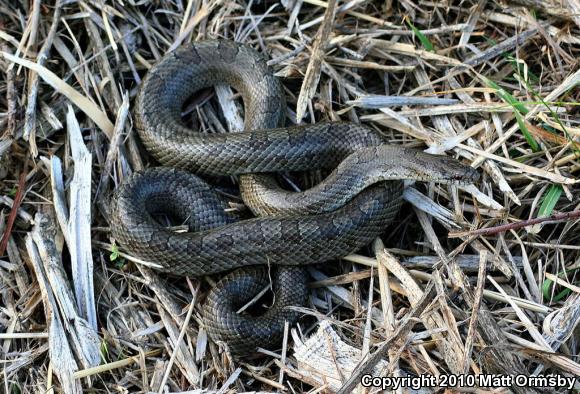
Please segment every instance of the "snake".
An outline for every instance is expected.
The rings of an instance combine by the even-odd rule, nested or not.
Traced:
[[[225,274],[209,291],[202,308],[203,325],[213,342],[225,344],[234,355],[242,355],[280,344],[286,322],[293,324],[300,316],[295,306],[305,305],[309,294],[305,266],[339,259],[364,247],[382,233],[393,220],[401,207],[405,179],[453,184],[468,184],[478,179],[478,172],[456,159],[386,143],[380,131],[365,125],[351,122],[326,122],[285,126],[287,108],[282,84],[268,64],[266,56],[246,45],[223,39],[187,43],[166,54],[148,70],[139,87],[133,110],[137,132],[145,148],[160,165],[135,172],[124,179],[111,198],[111,235],[124,249],[142,260],[156,263],[159,270],[173,276],[201,276]],[[244,131],[236,133],[209,133],[191,129],[180,117],[185,103],[202,90],[219,84],[232,86],[243,98]],[[225,196],[209,183],[208,178],[237,175],[241,197],[254,217],[244,218],[232,211]],[[330,174],[315,187],[297,192],[282,187],[275,173],[326,169]],[[267,286],[272,291],[272,304],[263,314],[241,309]],[[160,222],[160,213],[186,226],[188,231],[176,231]]]

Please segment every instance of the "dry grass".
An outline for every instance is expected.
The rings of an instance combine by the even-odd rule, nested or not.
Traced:
[[[188,390],[313,392],[352,391],[364,371],[395,374],[501,373],[580,375],[577,323],[580,319],[579,145],[580,21],[578,0],[431,2],[285,0],[280,3],[264,2],[136,0],[101,2],[18,2],[4,0],[0,2],[0,189],[0,243],[1,387],[6,393],[53,392],[176,392]],[[406,203],[396,223],[373,245],[336,263],[310,267],[312,296],[298,327],[290,327],[283,348],[237,361],[209,340],[200,324],[200,306],[214,278],[167,279],[111,245],[106,212],[112,191],[130,172],[155,163],[140,147],[129,111],[141,77],[159,57],[182,43],[209,37],[235,39],[264,51],[286,87],[288,122],[334,120],[362,122],[380,130],[388,141],[455,156],[479,170],[483,179],[470,188],[417,184],[405,190]],[[230,97],[207,90],[188,109],[197,128],[224,130],[237,122],[220,114]],[[513,392],[534,392],[531,388],[513,388]]]

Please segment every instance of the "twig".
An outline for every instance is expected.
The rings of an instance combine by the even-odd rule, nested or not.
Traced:
[[[492,46],[487,50],[477,54],[466,60],[464,63],[470,66],[475,67],[504,53],[514,48],[514,47],[523,45],[527,40],[534,36],[538,32],[538,28],[532,28],[506,39],[500,43]]]
[[[4,233],[0,242],[0,256],[4,255],[13,226],[14,225],[18,210],[23,200],[24,196],[24,190],[27,173],[28,160],[26,160],[20,176],[18,184],[18,188],[17,193],[14,200]]]
[[[73,379],[79,379],[88,377],[97,374],[99,374],[121,368],[132,364],[138,362],[138,356],[132,356],[116,361],[77,371],[73,375]],[[145,357],[151,357],[158,356],[161,352],[160,348],[155,350],[149,351],[144,354]]]
[[[304,78],[297,102],[296,118],[296,122],[300,123],[305,113],[309,101],[313,97],[320,78],[320,72],[326,45],[333,25],[336,6],[336,0],[329,0],[324,15],[323,21],[319,29],[314,43],[310,60]]]
[[[29,141],[30,150],[33,156],[36,157],[38,153],[35,140],[36,126],[36,106],[39,83],[38,72],[31,69],[28,89],[27,104],[25,112],[25,119],[23,135],[23,139]],[[61,14],[61,1],[58,0],[55,6],[52,23],[48,34],[36,58],[36,62],[39,66],[43,66],[47,59],[55,37]]]
[[[480,254],[480,258],[478,276],[478,280],[475,292],[474,302],[472,308],[473,313],[469,321],[469,326],[465,345],[463,371],[466,375],[469,371],[469,368],[473,345],[474,337],[476,333],[478,317],[485,285],[486,267],[486,257],[487,251],[483,250]]]
[[[580,218],[580,210],[554,214],[549,216],[525,220],[518,222],[493,227],[461,232],[449,232],[448,238],[467,237],[482,235],[492,235],[533,225],[541,223],[554,223],[564,221],[568,221],[572,219]]]
[[[122,103],[117,113],[117,116],[108,151],[106,157],[99,183],[99,190],[96,199],[99,203],[102,200],[103,194],[107,192],[109,188],[110,177],[112,176],[112,170],[115,159],[119,153],[119,147],[122,141],[123,132],[129,113],[129,97],[128,92],[125,92]]]
[[[68,394],[82,393],[80,382],[75,382],[71,375],[78,369],[78,365],[75,361],[71,347],[67,339],[55,297],[48,279],[48,275],[43,264],[43,258],[37,244],[33,239],[33,235],[29,232],[25,241],[29,259],[36,275],[37,281],[44,305],[49,335],[48,339],[51,363],[52,367],[59,378],[63,391]],[[41,220],[37,214],[36,218]]]
[[[191,318],[196,301],[197,297],[197,288],[192,297],[191,302],[189,307],[178,337],[176,342],[174,345],[174,350],[166,367],[166,369],[161,382],[158,393],[161,394],[164,390],[165,385],[171,371],[174,362],[178,353],[178,349],[185,335],[187,327]]]
[[[2,135],[2,138],[7,138],[11,139],[14,137],[16,125],[16,95],[14,79],[14,67],[7,67],[6,74],[5,72],[6,86],[7,115],[6,129]],[[8,46],[4,43],[1,44],[2,51],[9,53]],[[1,151],[0,156],[2,156]]]

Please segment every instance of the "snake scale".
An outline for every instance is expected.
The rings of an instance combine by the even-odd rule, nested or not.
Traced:
[[[134,110],[137,130],[146,148],[163,166],[144,170],[129,176],[114,193],[111,212],[111,234],[124,248],[141,259],[158,263],[168,274],[200,276],[230,271],[209,293],[203,307],[203,318],[208,333],[213,340],[226,342],[234,353],[242,354],[280,342],[285,320],[294,322],[299,315],[286,306],[305,304],[307,294],[304,265],[334,260],[360,249],[382,233],[397,213],[401,205],[404,179],[468,184],[477,178],[477,172],[454,159],[385,144],[377,131],[360,124],[335,122],[282,128],[286,108],[282,86],[267,65],[265,57],[247,46],[224,40],[209,40],[185,45],[167,54],[149,70],[139,89]],[[242,95],[245,112],[245,133],[212,134],[191,130],[180,120],[184,102],[198,91],[217,84],[230,84]],[[257,217],[240,221],[227,210],[227,202],[201,178],[238,174],[242,199]],[[302,192],[291,192],[280,187],[271,173],[287,171],[304,171],[323,168],[333,170],[321,184]],[[270,283],[274,296],[273,306],[262,316],[235,312]],[[161,225],[154,216],[160,212],[188,225],[189,232],[177,233]]]

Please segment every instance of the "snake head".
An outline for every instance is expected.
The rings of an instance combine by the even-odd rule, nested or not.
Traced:
[[[450,157],[429,154],[419,150],[390,145],[385,145],[369,149],[367,154],[369,163],[368,167],[376,171],[378,180],[409,179],[427,182],[436,182],[452,184],[467,184],[474,183],[479,178],[479,174],[475,169],[464,164],[458,160]]]
[[[446,156],[433,155],[422,152],[420,152],[421,156],[426,155],[430,163],[432,163],[429,169],[431,181],[454,184],[470,184],[476,182],[479,178],[479,174],[477,170],[460,162],[460,161],[454,158]]]

